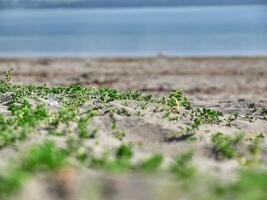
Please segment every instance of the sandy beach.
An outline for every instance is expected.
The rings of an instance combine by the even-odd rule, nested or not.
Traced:
[[[166,157],[164,164],[168,164],[177,154],[191,150],[195,151],[194,163],[201,171],[222,179],[231,179],[235,177],[235,172],[242,165],[240,159],[219,160],[210,149],[212,145],[211,140],[212,135],[219,132],[232,136],[243,132],[246,138],[253,137],[257,134],[267,135],[267,128],[266,113],[262,111],[267,105],[267,57],[199,58],[180,58],[159,56],[147,58],[81,58],[65,59],[61,58],[55,59],[0,59],[0,73],[2,74],[10,68],[14,68],[14,84],[27,84],[54,86],[60,86],[81,85],[87,88],[114,88],[122,91],[137,90],[141,91],[145,94],[152,94],[157,98],[167,95],[173,90],[182,90],[192,104],[192,113],[198,113],[197,108],[213,109],[223,114],[211,119],[212,123],[203,123],[192,133],[186,129],[186,135],[175,135],[185,130],[191,119],[186,107],[179,109],[171,118],[166,117],[166,113],[159,111],[161,105],[152,101],[143,105],[142,101],[130,100],[125,101],[121,100],[111,101],[107,103],[97,103],[93,101],[86,102],[80,109],[84,110],[92,107],[99,107],[97,116],[90,121],[90,126],[99,129],[98,137],[84,142],[91,147],[100,151],[106,148],[116,147],[122,143],[133,143],[135,150],[134,161],[152,154],[158,153]],[[168,178],[154,175],[143,176],[139,174],[111,175],[101,171],[89,169],[84,169],[64,171],[53,180],[56,187],[64,182],[63,187],[66,191],[54,188],[54,190],[62,192],[61,199],[86,199],[82,197],[84,191],[89,191],[91,199],[131,199],[177,199],[177,195],[182,199],[189,199],[204,189],[202,187],[190,195],[177,191]],[[52,186],[50,180],[37,176],[24,188],[20,199],[37,199],[42,194],[40,199],[58,199],[60,195],[47,192]],[[8,154],[12,158],[20,150],[47,137],[55,140],[60,144],[64,143],[64,137],[54,136],[46,136],[48,130],[40,128],[38,133],[28,142],[0,150],[1,157]],[[110,128],[115,119],[117,127],[126,133],[121,140],[121,132],[114,133],[114,129]],[[243,143],[238,151],[244,152],[244,156],[248,154],[245,149],[247,142]],[[1,113],[9,113],[2,98]],[[75,124],[70,123],[68,128],[75,133]],[[233,113],[239,113],[239,118],[231,119]],[[262,154],[261,160],[267,160],[266,154]],[[188,142],[192,135],[196,142]],[[179,120],[173,119],[179,113]],[[115,114],[109,113],[113,108]],[[54,110],[50,104],[49,109]],[[2,159],[2,163],[7,159]]]
[[[137,90],[159,94],[165,94],[174,89],[182,89],[191,98],[197,98],[201,99],[207,97],[211,99],[219,98],[224,99],[248,98],[249,99],[266,100],[267,94],[267,83],[266,79],[267,75],[267,57],[255,57],[203,58],[175,58],[159,56],[160,57],[138,58],[115,58],[77,59],[73,58],[59,59],[0,59],[0,73],[4,72],[13,67],[15,73],[14,82],[27,84],[68,85],[79,84],[88,87],[110,87],[121,90]]]

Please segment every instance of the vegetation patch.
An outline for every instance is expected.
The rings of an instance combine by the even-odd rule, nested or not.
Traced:
[[[177,190],[187,194],[193,194],[199,190],[195,183],[211,185],[205,189],[206,193],[198,197],[202,199],[223,199],[266,199],[266,153],[265,138],[266,130],[253,133],[243,131],[237,122],[241,121],[247,126],[256,121],[260,123],[266,123],[266,108],[252,108],[244,115],[236,112],[225,115],[220,111],[212,108],[195,106],[182,91],[177,90],[164,97],[158,97],[137,91],[121,91],[109,88],[87,88],[77,85],[66,87],[53,87],[29,85],[17,85],[12,82],[13,70],[6,72],[6,79],[0,81],[0,151],[9,150],[17,154],[16,160],[5,161],[7,166],[0,169],[0,199],[6,200],[15,195],[32,178],[40,174],[50,176],[64,168],[86,169],[117,174],[140,174],[167,177],[177,184]],[[209,169],[205,172],[201,171],[198,167],[201,156],[210,161],[218,163],[229,161],[237,161],[236,180],[222,183],[216,177],[209,176]],[[229,129],[237,134],[223,133]]]

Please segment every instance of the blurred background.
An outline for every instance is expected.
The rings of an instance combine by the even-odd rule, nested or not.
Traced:
[[[0,0],[0,57],[78,57],[119,56],[144,56],[159,55],[182,56],[225,56],[240,55],[244,56],[267,55],[267,0],[141,0],[14,0]]]

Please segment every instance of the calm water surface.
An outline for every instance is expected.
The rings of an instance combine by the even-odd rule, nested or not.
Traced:
[[[0,10],[0,57],[25,56],[122,56],[155,55],[161,52],[170,55],[190,56],[195,55],[199,56],[206,55],[267,55],[267,6],[229,6],[225,7],[152,8],[132,9],[72,9],[66,10],[62,9],[48,10]]]

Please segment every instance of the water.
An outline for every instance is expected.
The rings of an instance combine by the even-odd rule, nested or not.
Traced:
[[[242,55],[267,55],[267,6],[222,6],[220,7],[155,8],[129,9],[74,9],[66,10],[62,9],[46,10],[0,10],[0,57],[27,56],[129,56],[157,55],[160,51],[168,55],[189,56],[209,56]]]

